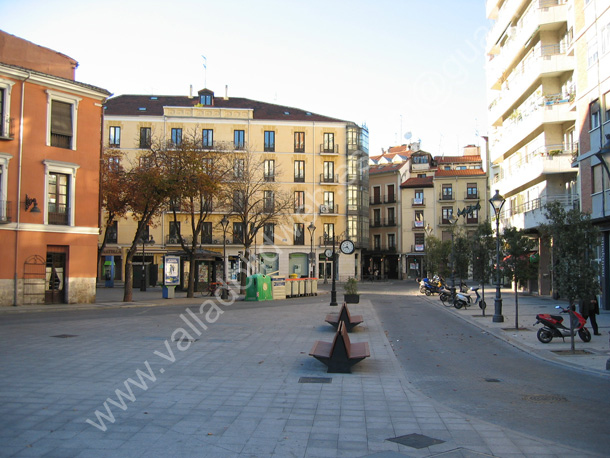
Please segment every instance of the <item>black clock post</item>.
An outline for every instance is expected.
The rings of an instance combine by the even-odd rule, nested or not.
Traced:
[[[336,286],[337,266],[337,257],[335,239],[334,233],[332,237],[333,241],[332,257],[333,263],[333,271],[332,280],[331,295],[331,299],[330,306],[337,306]]]

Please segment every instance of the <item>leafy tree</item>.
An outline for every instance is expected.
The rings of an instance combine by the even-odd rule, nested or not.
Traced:
[[[205,223],[214,208],[214,201],[218,199],[229,168],[226,154],[221,148],[211,149],[204,149],[201,139],[195,134],[184,136],[180,145],[171,145],[160,151],[164,160],[168,178],[172,184],[169,197],[173,220],[176,226],[184,222],[190,225],[191,237],[184,237],[181,230],[177,235],[178,239],[189,260],[190,265],[187,297],[194,297],[196,271],[195,266],[199,244]]]
[[[227,208],[232,209],[231,214],[235,223],[239,223],[242,229],[242,242],[244,246],[244,255],[246,263],[246,268],[241,270],[240,274],[241,294],[245,292],[246,281],[251,265],[250,249],[259,231],[263,232],[266,225],[275,225],[280,221],[282,216],[292,209],[294,201],[291,194],[282,190],[278,182],[265,180],[263,156],[248,150],[234,152],[230,157],[232,161],[232,168],[222,189],[222,200]],[[273,240],[268,240],[264,234],[264,243],[273,245]],[[275,168],[275,176],[279,175],[280,169]]]
[[[454,240],[455,274],[460,280],[461,283],[465,277],[467,279],[469,270],[471,257],[472,253],[471,244],[467,238],[460,232],[456,231],[456,235],[454,236]]]
[[[506,227],[503,234],[504,242],[504,251],[505,257],[502,263],[506,273],[512,277],[515,295],[515,329],[519,329],[518,318],[518,285],[532,279],[536,274],[536,270],[530,261],[529,254],[535,246],[534,240],[530,238],[521,230],[511,227]]]
[[[473,256],[473,279],[477,280],[481,282],[482,290],[481,301],[485,301],[485,293],[484,288],[486,283],[490,281],[492,271],[492,261],[496,252],[496,241],[493,235],[493,230],[489,221],[484,221],[479,224],[472,236]],[[483,314],[485,314],[485,310],[483,307]]]
[[[119,218],[124,217],[127,211],[128,196],[127,191],[126,174],[120,162],[123,156],[123,152],[112,149],[106,149],[103,154],[101,168],[100,192],[101,198],[101,203],[104,210],[104,228],[102,242],[98,249],[97,264],[100,265],[102,253],[107,244],[108,236],[108,228]]]
[[[444,278],[450,275],[451,273],[449,266],[451,251],[451,243],[449,240],[443,241],[433,235],[429,235],[425,240],[426,244],[426,257],[428,268],[428,276],[431,273],[437,274]]]

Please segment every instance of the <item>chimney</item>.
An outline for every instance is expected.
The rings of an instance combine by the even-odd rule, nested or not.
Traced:
[[[193,87],[191,83],[189,91],[189,98],[193,98]]]
[[[225,85],[225,93],[224,100],[228,100],[229,99],[228,94],[228,85]]]

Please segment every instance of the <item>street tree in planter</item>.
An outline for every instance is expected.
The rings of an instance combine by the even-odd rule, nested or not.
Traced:
[[[496,252],[496,246],[490,221],[485,221],[478,224],[476,231],[472,235],[473,257],[473,279],[480,281],[482,289],[480,306],[485,316],[485,284],[490,281],[492,270],[492,261]]]
[[[437,274],[444,278],[446,278],[452,274],[449,266],[451,251],[451,240],[442,241],[438,238],[432,235],[425,238],[426,244],[426,255],[428,267],[428,273]]]
[[[535,245],[535,241],[526,236],[523,230],[520,230],[513,227],[508,227],[504,229],[504,251],[505,257],[502,264],[506,273],[511,276],[514,285],[515,299],[515,329],[519,329],[518,318],[518,285],[525,283],[536,276],[537,272],[537,268],[530,261],[530,254]]]

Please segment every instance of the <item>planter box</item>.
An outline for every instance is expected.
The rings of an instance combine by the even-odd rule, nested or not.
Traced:
[[[344,294],[344,302],[349,303],[359,303],[359,294]]]

